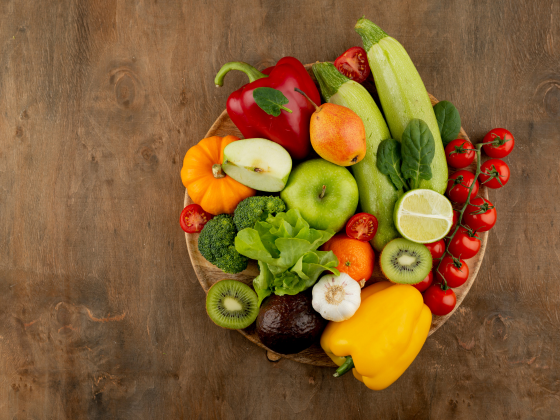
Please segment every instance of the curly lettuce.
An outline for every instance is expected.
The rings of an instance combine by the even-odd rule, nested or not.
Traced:
[[[293,209],[279,213],[275,216],[269,216],[265,221],[257,222],[253,228],[247,228],[239,231],[235,239],[235,248],[242,255],[257,260],[260,270],[259,276],[254,279],[253,286],[259,298],[259,306],[264,299],[273,293],[280,295],[294,295],[313,286],[322,272],[326,270],[338,275],[338,260],[332,251],[318,251],[317,249],[336,233],[332,230],[318,230],[311,228],[297,209]]]

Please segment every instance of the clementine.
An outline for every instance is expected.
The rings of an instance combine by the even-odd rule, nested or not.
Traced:
[[[324,251],[332,251],[337,257],[339,261],[338,270],[346,273],[356,281],[369,280],[373,272],[374,266],[374,260],[375,256],[374,251],[369,243],[350,238],[344,233],[339,233],[333,237],[320,248]]]

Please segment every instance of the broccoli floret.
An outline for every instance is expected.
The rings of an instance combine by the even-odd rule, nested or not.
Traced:
[[[286,205],[280,197],[268,196],[253,196],[241,201],[238,205],[235,210],[233,219],[238,231],[240,231],[246,228],[253,228],[256,222],[265,220],[270,214],[274,214],[286,211]]]
[[[248,258],[238,253],[234,246],[234,242],[237,232],[232,216],[227,214],[221,214],[207,222],[199,236],[198,243],[198,249],[205,259],[227,273],[235,274],[240,272],[247,268]]]

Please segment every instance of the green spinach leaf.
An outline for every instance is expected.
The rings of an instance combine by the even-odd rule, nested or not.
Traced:
[[[434,113],[435,113],[444,147],[450,142],[456,138],[461,128],[461,122],[459,113],[455,106],[450,101],[439,101],[434,107]]]
[[[377,153],[377,166],[380,172],[388,176],[396,189],[399,190],[406,186],[406,181],[403,179],[401,171],[402,160],[401,153],[401,144],[397,141],[393,139],[387,139],[382,141],[379,145]]]
[[[285,95],[280,91],[276,89],[265,87],[255,88],[253,92],[253,97],[256,103],[262,110],[268,114],[276,117],[280,115],[282,109],[283,110],[291,113],[293,111],[283,106],[289,102]]]
[[[431,179],[432,175],[430,166],[435,154],[435,144],[432,133],[426,123],[420,119],[412,119],[403,132],[401,148],[403,162],[401,168],[403,177],[409,180],[410,189],[414,189],[419,188],[420,180],[423,179],[427,180]]]

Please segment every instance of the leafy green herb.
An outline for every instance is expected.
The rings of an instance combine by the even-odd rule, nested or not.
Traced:
[[[403,132],[401,149],[403,162],[401,167],[402,175],[409,180],[410,189],[414,189],[419,188],[420,180],[423,179],[427,180],[431,179],[432,175],[430,166],[435,154],[435,144],[432,133],[426,123],[420,119],[412,119]]]
[[[396,140],[392,139],[388,139],[382,141],[379,145],[377,153],[377,166],[380,172],[388,176],[396,189],[399,190],[406,186],[406,182],[402,176],[401,169],[402,162],[401,151],[401,144]]]
[[[246,257],[258,260],[260,271],[259,276],[254,279],[253,286],[259,298],[259,304],[272,293],[279,295],[289,294],[294,295],[314,285],[321,273],[326,270],[338,275],[340,271],[336,270],[339,261],[332,251],[316,251],[335,234],[333,230],[313,230],[296,209],[292,209],[287,212],[282,212],[274,216],[269,216],[266,221],[260,221],[256,223],[254,228],[247,228],[239,231],[235,239],[235,247],[238,252]]]
[[[461,122],[459,113],[455,106],[450,101],[439,101],[434,107],[434,113],[435,113],[444,147],[450,142],[456,138],[461,128]]]
[[[280,115],[281,110],[291,113],[293,111],[283,106],[289,102],[285,95],[279,90],[267,87],[261,87],[254,89],[253,93],[253,97],[258,106],[265,112],[276,117]]]

